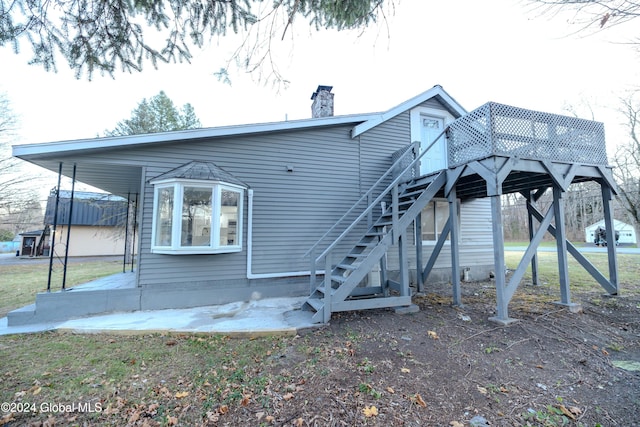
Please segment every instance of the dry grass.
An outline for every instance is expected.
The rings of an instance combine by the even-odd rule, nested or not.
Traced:
[[[8,312],[23,306],[34,303],[37,293],[46,291],[48,278],[49,263],[26,263],[18,265],[0,265],[0,318],[6,316]],[[78,262],[70,263],[67,270],[66,283],[67,288],[82,284],[98,278],[117,273],[122,270],[122,263],[113,261],[92,261],[88,262]],[[51,282],[51,290],[59,290],[62,284],[63,268],[55,264]]]

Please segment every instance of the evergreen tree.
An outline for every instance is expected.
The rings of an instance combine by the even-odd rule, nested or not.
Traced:
[[[183,106],[181,110],[178,110],[171,99],[162,90],[160,93],[149,100],[143,99],[133,111],[130,118],[119,122],[113,130],[104,132],[106,136],[111,136],[130,135],[171,131],[199,128],[201,124],[195,113],[193,107],[188,103]]]
[[[267,44],[270,39],[279,40],[299,15],[318,29],[323,28],[345,29],[362,28],[386,13],[381,10],[385,0],[276,0],[270,3],[259,0],[82,0],[75,1],[59,0],[0,0],[0,46],[9,45],[18,53],[20,40],[29,43],[34,55],[31,63],[43,65],[46,70],[56,70],[56,57],[60,54],[76,72],[78,77],[85,71],[90,79],[94,70],[112,75],[118,69],[125,71],[141,71],[144,62],[149,61],[155,66],[160,62],[191,60],[191,48],[202,48],[214,37],[226,35],[228,31],[260,35],[253,42],[255,46]],[[243,60],[252,56],[248,52],[246,58],[236,58],[250,70],[256,65]],[[392,4],[394,0],[385,1]]]

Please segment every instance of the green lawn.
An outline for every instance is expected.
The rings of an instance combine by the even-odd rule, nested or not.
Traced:
[[[45,263],[40,264],[27,263],[19,265],[0,265],[0,313],[0,318],[6,316],[8,312],[26,305],[34,303],[37,293],[46,291],[48,278],[49,264]],[[122,263],[117,261],[93,261],[89,262],[71,262],[67,268],[66,287],[69,288],[102,277],[117,273],[122,271]],[[50,287],[53,292],[61,289],[63,270],[61,266],[55,264]]]
[[[530,243],[527,241],[505,241],[504,244],[505,247],[527,247]],[[539,247],[555,247],[556,245],[555,240],[545,240],[540,243]],[[589,243],[581,241],[573,241],[572,244],[577,247],[581,247],[589,245]]]
[[[622,293],[640,293],[640,284],[637,279],[640,275],[640,259],[639,255],[617,254],[618,266],[618,281]],[[602,290],[600,286],[592,276],[569,254],[568,264],[570,283],[571,287],[580,290]],[[538,252],[538,270],[541,284],[547,284],[554,285],[559,283],[557,252]],[[606,253],[587,253],[583,255],[608,279],[608,259]],[[516,269],[524,252],[518,252],[506,251],[505,256],[506,267],[512,270]],[[531,281],[531,269],[530,264],[524,276],[523,281]]]

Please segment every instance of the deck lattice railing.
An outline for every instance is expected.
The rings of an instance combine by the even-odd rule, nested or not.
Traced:
[[[490,102],[451,123],[448,127],[448,166],[455,167],[473,161],[496,155],[536,160],[548,160],[553,162],[574,163],[597,165],[608,165],[603,123],[578,118],[541,112]]]

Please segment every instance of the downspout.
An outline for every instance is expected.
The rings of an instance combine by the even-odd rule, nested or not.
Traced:
[[[252,222],[253,214],[253,189],[248,189],[248,206],[247,237],[247,279],[260,279],[277,278],[299,276],[310,276],[310,271],[287,272],[271,273],[252,273],[252,258],[253,220]],[[324,274],[324,270],[316,271],[316,274]]]

